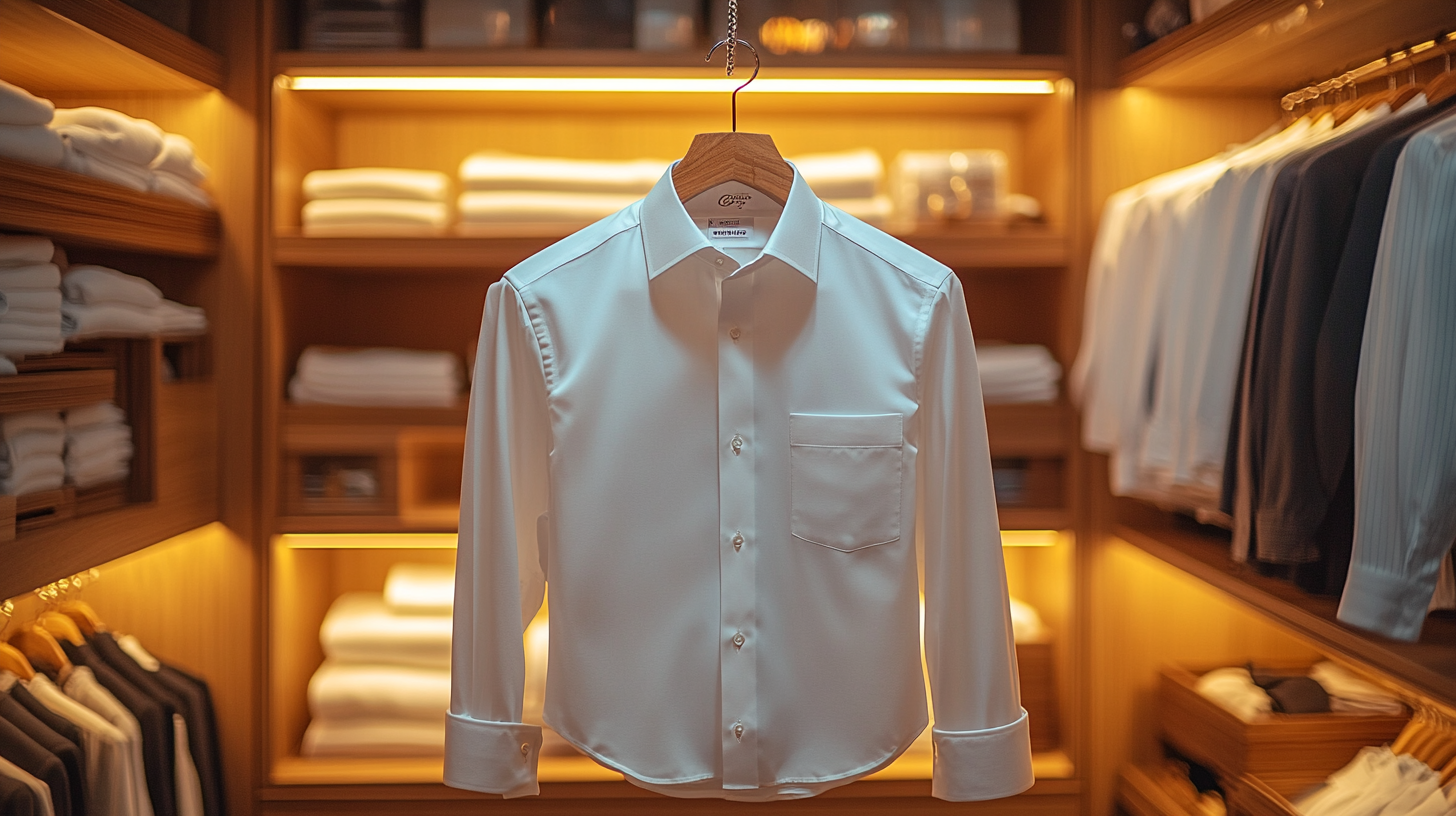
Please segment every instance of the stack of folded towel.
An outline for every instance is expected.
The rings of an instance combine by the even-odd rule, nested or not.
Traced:
[[[879,193],[885,173],[884,165],[877,152],[867,147],[857,150],[829,153],[801,155],[790,159],[806,182],[819,198],[861,220],[871,224],[882,225],[893,213],[893,201],[889,196]]]
[[[289,385],[290,398],[296,403],[392,407],[451,407],[457,402],[462,386],[459,358],[449,352],[383,348],[348,349],[310,346],[300,355],[296,373]]]
[[[0,433],[3,437],[3,459],[0,463],[0,487],[6,495],[22,495],[61,488],[65,478],[65,466],[62,455],[66,439],[66,428],[59,412],[48,411],[11,414],[0,417]]]
[[[63,349],[60,282],[60,268],[53,262],[55,247],[49,239],[41,236],[0,236],[0,356],[0,374],[11,375],[16,373],[13,360],[29,355],[56,353]]]
[[[1061,369],[1046,347],[1039,345],[988,345],[977,345],[977,360],[984,401],[988,403],[1047,403],[1056,400]]]
[[[164,299],[160,291],[149,280],[97,265],[82,264],[70,266],[60,282],[64,299],[60,307],[64,334],[68,340],[108,336],[194,335],[207,333],[208,323],[203,310]]]
[[[303,193],[306,200],[302,213],[303,233],[308,236],[339,236],[376,235],[409,236],[443,234],[449,223],[449,179],[445,174],[433,171],[386,168],[363,167],[346,169],[312,171],[303,180]]]
[[[49,127],[54,115],[54,105],[48,100],[34,96],[25,90],[0,80],[0,157],[25,163],[53,167],[60,167],[66,155],[62,137]]]
[[[386,579],[385,593],[355,592],[340,596],[328,611],[319,634],[326,659],[309,682],[308,699],[311,720],[303,739],[302,754],[312,756],[386,756],[437,755],[443,753],[445,716],[450,700],[450,657],[453,593],[453,570],[450,566],[396,565]]]
[[[131,433],[124,411],[112,402],[102,402],[68,410],[65,414],[65,449],[64,460],[66,476],[69,482],[81,489],[125,479],[129,474],[129,465],[134,451]]]

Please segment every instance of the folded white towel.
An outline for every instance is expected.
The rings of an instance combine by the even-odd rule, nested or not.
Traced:
[[[1201,694],[1245,721],[1251,721],[1272,711],[1272,700],[1265,691],[1254,683],[1248,670],[1239,668],[1223,668],[1201,675],[1194,688]]]
[[[149,180],[151,192],[188,202],[203,209],[215,209],[215,204],[211,196],[199,186],[167,171],[154,169]]]
[[[1330,696],[1331,710],[1341,712],[1375,714],[1399,716],[1405,713],[1406,707],[1397,697],[1362,679],[1330,661],[1322,661],[1310,669],[1309,676],[1320,684]]]
[[[77,264],[70,267],[62,277],[60,288],[68,302],[95,305],[106,303],[119,303],[149,308],[159,305],[163,299],[161,291],[147,279],[102,266],[89,264]]]
[[[85,153],[108,156],[118,161],[146,167],[162,153],[165,133],[151,121],[134,118],[114,110],[98,107],[69,108],[55,109],[52,127],[67,137]]]
[[[65,481],[65,466],[59,455],[33,457],[19,462],[11,462],[11,474],[0,482],[0,491],[8,495],[21,495],[59,488]]]
[[[447,564],[397,563],[391,567],[386,577],[384,588],[384,598],[391,611],[402,614],[432,614],[447,615],[452,613],[454,596],[454,566]]]
[[[69,431],[101,425],[125,423],[126,415],[123,409],[108,401],[68,409],[65,413],[63,420],[65,429]]]
[[[65,450],[68,457],[74,456],[78,461],[131,448],[131,430],[128,425],[116,423],[98,425],[68,430],[64,440]]]
[[[873,198],[885,173],[885,167],[878,153],[868,147],[855,150],[827,153],[808,154],[788,158],[818,197],[822,199],[850,199]]]
[[[26,412],[0,415],[0,436],[7,439],[26,433],[50,433],[64,438],[65,424],[59,411],[30,411]]]
[[[308,691],[309,710],[312,717],[323,720],[394,719],[430,722],[443,719],[450,704],[450,670],[401,666],[345,664],[330,660],[323,663],[310,680]]]
[[[5,311],[0,314],[16,311],[43,312],[54,312],[58,315],[62,298],[59,289],[31,289],[7,288],[0,292],[0,299]]]
[[[289,384],[289,399],[298,404],[320,404],[365,407],[450,407],[456,404],[459,398],[458,391],[441,389],[400,391],[385,388],[373,389],[340,389],[310,384],[295,377]]]
[[[509,190],[505,191],[469,191],[461,194],[458,203],[462,232],[468,232],[470,224],[488,224],[524,222],[587,223],[599,220],[628,206],[640,197],[634,194],[590,192],[565,192]]]
[[[309,346],[300,355],[297,365],[297,372],[309,380],[320,375],[332,374],[344,377],[408,378],[413,377],[446,379],[459,383],[460,362],[458,357],[451,352],[387,347],[361,348]]]
[[[851,216],[872,225],[881,225],[887,222],[893,214],[893,200],[888,196],[884,195],[867,198],[825,198],[825,202],[836,207]]]
[[[23,89],[0,79],[0,123],[15,125],[45,125],[52,121],[55,109],[53,103],[46,99],[35,96]]]
[[[164,300],[152,309],[159,322],[159,332],[166,335],[192,335],[205,334],[209,326],[205,311],[200,307],[189,306],[168,300]]]
[[[0,340],[13,341],[33,341],[38,342],[62,340],[62,328],[60,324],[52,325],[33,325],[8,321],[0,316]]]
[[[1018,644],[1045,643],[1050,639],[1050,634],[1037,610],[1030,605],[1015,598],[1009,598],[1009,605],[1012,621],[1014,642]]]
[[[44,125],[18,125],[0,124],[0,157],[30,164],[51,167],[60,167],[65,157],[65,146],[61,136]]]
[[[381,593],[355,592],[342,595],[332,604],[321,626],[320,640],[326,657],[343,662],[440,667],[449,667],[452,623],[451,616],[399,615],[390,612]]]
[[[449,200],[450,180],[446,174],[434,171],[375,167],[361,167],[335,170],[319,170],[308,173],[303,180],[302,187],[305,200],[354,199],[407,199],[445,203]]]
[[[977,361],[984,400],[989,403],[1034,402],[1050,402],[1056,400],[1062,369],[1046,348],[1039,345],[977,345]]]
[[[351,235],[433,235],[442,233],[449,222],[449,207],[446,203],[403,199],[371,198],[312,200],[302,208],[303,233],[308,236]]]
[[[19,373],[14,361],[6,357],[0,357],[0,377],[14,376]]]
[[[193,185],[201,184],[210,174],[210,168],[196,157],[194,145],[183,135],[172,133],[164,133],[162,150],[150,165],[153,170],[169,173]]]
[[[315,720],[310,723],[304,735],[301,750],[303,756],[374,756],[387,757],[410,756],[435,756],[443,754],[445,735],[445,718],[443,713],[437,722],[424,722],[408,720],[353,720],[347,721]]]
[[[78,488],[86,488],[123,480],[130,476],[129,465],[130,454],[123,460],[118,462],[102,463],[95,466],[79,467],[67,462],[65,478]]]
[[[30,329],[45,330],[41,334],[41,339],[45,339],[60,328],[62,320],[60,309],[45,310],[10,309],[0,316],[0,326],[6,326],[15,327],[17,331],[22,331],[26,328]],[[0,331],[0,337],[4,337],[8,334],[14,335],[14,332]],[[35,339],[35,338],[11,336],[11,339]]]
[[[102,180],[141,192],[150,190],[152,171],[145,166],[115,160],[105,156],[90,154],[76,148],[71,142],[66,142],[66,154],[60,166],[62,169]]]
[[[54,244],[50,239],[43,236],[19,235],[0,235],[0,272],[3,272],[5,267],[27,266],[39,264],[48,264],[54,256]]]
[[[59,267],[51,263],[43,262],[20,266],[0,266],[0,291],[15,289],[29,290],[58,289],[61,278]],[[46,246],[50,246],[50,240],[43,239]],[[33,256],[38,253],[32,252],[28,255]]]
[[[68,301],[63,303],[61,330],[67,339],[80,339],[98,337],[150,336],[160,333],[160,321],[153,310],[120,303],[81,304]]]
[[[587,192],[627,194],[634,199],[651,190],[670,164],[667,160],[644,159],[631,161],[598,161],[529,156],[491,151],[472,154],[462,162],[459,173],[464,190],[506,190]]]
[[[54,341],[41,340],[0,339],[0,355],[13,359],[20,359],[27,356],[53,354],[58,353],[64,349],[64,339]]]
[[[61,456],[66,443],[65,435],[46,430],[33,430],[6,437],[0,449],[0,455],[7,461],[13,464],[37,457]]]

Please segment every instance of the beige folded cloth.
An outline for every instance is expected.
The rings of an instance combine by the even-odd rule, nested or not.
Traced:
[[[150,191],[152,171],[144,165],[121,161],[105,155],[89,153],[77,147],[74,143],[67,141],[65,156],[59,166],[65,170],[105,181],[140,192]]]
[[[211,196],[196,184],[166,170],[153,169],[150,179],[150,191],[162,195],[182,200],[204,209],[215,209],[215,204]]]
[[[84,304],[123,303],[145,308],[150,308],[160,304],[163,298],[161,291],[147,279],[127,274],[111,268],[92,264],[77,264],[69,267],[61,281],[61,289],[67,301]]]
[[[446,668],[428,668],[371,664],[350,664],[330,660],[324,662],[310,680],[307,697],[311,716],[317,719],[338,721],[352,719],[382,718],[427,721],[442,720],[450,704],[450,670]]]
[[[353,592],[343,594],[332,604],[321,626],[320,639],[326,657],[343,662],[402,665],[449,668],[452,622],[450,615],[394,615],[386,605],[381,593]]]
[[[0,80],[0,123],[12,125],[46,125],[53,120],[55,107],[49,100],[35,96],[22,88]]]
[[[519,190],[584,192],[628,194],[635,198],[651,190],[670,164],[667,160],[598,161],[529,156],[492,151],[484,151],[469,156],[462,163],[459,173],[464,190]]]
[[[54,255],[54,243],[48,238],[43,236],[21,235],[0,235],[0,273],[6,268],[39,264],[49,264]]]
[[[146,167],[162,153],[164,142],[164,132],[150,121],[131,117],[115,110],[90,106],[70,109],[56,109],[51,126],[66,137],[79,149],[88,154],[109,157],[117,161]]]
[[[64,426],[68,431],[92,426],[124,423],[126,419],[125,411],[112,402],[106,401],[68,409],[65,413],[63,418]]]
[[[333,199],[311,201],[304,205],[302,212],[303,231],[306,236],[381,236],[437,235],[443,233],[449,221],[449,209],[446,203],[403,199],[369,198]]]
[[[59,167],[65,159],[65,147],[62,137],[44,125],[12,125],[0,123],[0,157],[25,163],[49,167]]]
[[[397,563],[390,568],[385,580],[384,595],[386,603],[392,611],[402,614],[452,614],[454,598],[454,566],[449,564]]]
[[[210,168],[196,157],[194,145],[183,135],[172,133],[165,133],[163,139],[162,152],[151,162],[151,169],[172,174],[184,181],[194,185],[201,184],[210,174]]]
[[[537,222],[586,223],[597,221],[630,205],[641,196],[633,194],[609,193],[585,193],[518,190],[470,191],[461,194],[458,203],[462,232],[467,232],[471,224],[527,223]]]
[[[402,199],[441,202],[448,202],[451,181],[446,174],[435,171],[374,167],[361,167],[335,170],[319,170],[308,173],[303,179],[303,193],[306,200],[349,199]]]

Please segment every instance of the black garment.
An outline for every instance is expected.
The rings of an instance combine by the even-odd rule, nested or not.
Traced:
[[[142,756],[148,792],[155,816],[177,816],[175,797],[175,742],[171,708],[162,702],[151,698],[126,680],[106,664],[89,644],[77,646],[61,640],[61,646],[73,663],[90,669],[102,687],[111,693],[139,722],[142,738]]]
[[[83,749],[48,727],[10,696],[0,694],[0,717],[12,723],[44,749],[59,758],[65,768],[70,789],[70,811],[73,816],[85,816],[85,774]]]
[[[158,679],[188,700],[187,720],[190,746],[202,785],[204,812],[206,816],[227,816],[227,804],[219,736],[215,710],[209,688],[205,681],[164,663],[157,673]]]
[[[65,767],[61,760],[29,737],[15,725],[0,717],[0,755],[44,783],[50,790],[55,816],[72,816],[71,797],[71,784]]]
[[[1250,664],[1249,669],[1252,681],[1270,696],[1274,712],[1290,714],[1327,713],[1331,710],[1328,692],[1312,677],[1297,675],[1291,676],[1259,671]]]
[[[83,735],[79,726],[53,712],[37,699],[23,685],[16,683],[10,689],[10,697],[17,702],[43,724],[73,744],[79,746],[83,746]]]
[[[32,789],[22,782],[0,775],[0,816],[36,816],[41,811]]]

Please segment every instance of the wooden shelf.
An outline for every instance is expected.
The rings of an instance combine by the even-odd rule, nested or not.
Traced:
[[[383,271],[499,270],[509,268],[572,232],[563,228],[555,234],[531,237],[311,238],[284,235],[274,239],[274,260],[278,266]],[[949,230],[900,236],[906,243],[954,268],[1056,268],[1068,263],[1067,241],[1063,236],[1040,229],[1014,229],[1005,231]]]
[[[1444,700],[1456,700],[1456,619],[1440,615],[1427,618],[1420,643],[1396,642],[1346,625],[1336,620],[1338,598],[1309,595],[1287,582],[1260,575],[1246,565],[1232,560],[1229,553],[1230,540],[1228,532],[1201,525],[1135,500],[1119,499],[1116,503],[1117,524],[1113,534],[1226,593],[1328,651],[1369,666],[1405,685]]]
[[[1381,57],[1389,51],[1427,40],[1456,26],[1456,12],[1444,0],[1347,0],[1307,3],[1300,0],[1238,0],[1196,24],[1189,25],[1122,59],[1119,66],[1121,84],[1169,89],[1266,92],[1285,92]]]
[[[990,404],[985,407],[990,450],[992,457],[1065,457],[1074,439],[1072,423],[1074,414],[1069,404],[1059,402],[1048,404]]]
[[[226,72],[223,56],[118,0],[0,0],[0,76],[33,92],[58,91],[201,91],[221,87]]]
[[[218,253],[220,224],[217,213],[172,198],[139,192],[76,173],[0,159],[0,228],[44,234],[63,243],[191,257],[212,257]]]
[[[26,373],[0,379],[0,414],[33,411],[56,411],[116,399],[116,371],[108,370],[85,370]]]
[[[354,407],[349,406],[285,404],[282,413],[283,426],[298,425],[354,425],[449,426],[463,427],[467,422],[468,404],[463,396],[457,406],[446,408]]]

